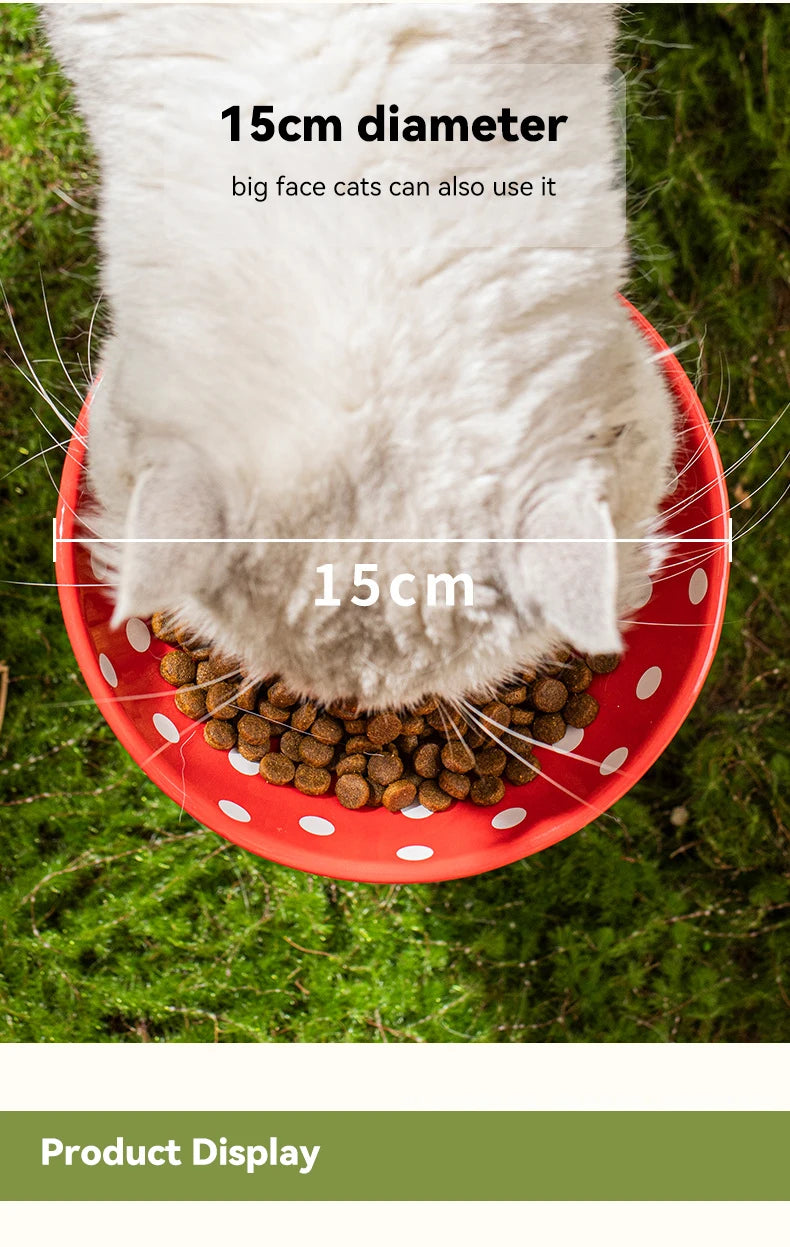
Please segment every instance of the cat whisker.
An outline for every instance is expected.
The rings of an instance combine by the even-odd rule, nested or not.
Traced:
[[[76,588],[95,588],[95,582],[78,582],[58,585],[58,582],[28,582],[24,581],[3,579],[0,583],[15,586],[29,587]],[[109,587],[118,587],[114,585]]]
[[[0,293],[3,299],[4,307],[16,341],[23,358],[30,372],[31,376],[26,373],[6,351],[6,356],[11,364],[49,406],[62,424],[68,429],[70,433],[76,436],[74,425],[68,420],[54,400],[49,394],[38,376],[22,344],[4,288],[0,282]],[[84,439],[78,439],[84,443]]]
[[[722,473],[725,479],[732,475],[757,449],[779,423],[790,408],[789,403],[771,423],[765,433],[755,442],[731,465]],[[662,522],[666,522],[685,509],[716,486],[717,482],[713,481],[701,487],[687,498],[681,500],[663,512],[661,516]]]
[[[596,817],[604,816],[606,812],[595,806],[548,775],[530,762],[528,758],[524,758],[498,737],[493,734],[485,725],[482,720],[488,717],[464,700],[464,705],[478,727],[497,745],[502,748],[518,761],[523,763],[530,769],[534,771],[550,784],[568,796],[592,810]]]
[[[56,340],[49,310],[43,278],[43,275],[40,270],[40,282],[47,323],[55,351],[59,362],[64,373],[81,406],[83,398],[73,381],[64,363],[58,344]]]
[[[743,499],[732,504],[729,508],[703,520],[677,534],[672,534],[673,537],[683,537],[710,523],[712,519],[720,519],[731,515],[736,510],[742,507],[747,499]],[[790,459],[790,451],[788,451],[773,472],[758,485],[750,491],[749,501],[766,486],[772,481]],[[750,527],[750,529],[756,526],[764,517],[759,517]],[[775,503],[771,510],[779,504]]]
[[[790,491],[790,483],[789,481],[778,498],[765,514],[757,518],[754,522],[743,528],[733,535],[733,542],[740,540],[745,537],[768,518],[776,509]]]
[[[125,695],[74,701],[64,703],[58,702],[49,702],[48,705],[63,708],[80,706],[93,704],[100,705],[114,702],[119,703],[167,698],[174,698],[181,689],[170,686],[159,691],[150,693],[130,694]],[[222,682],[232,674],[240,674],[240,669],[234,673],[230,673],[202,683],[197,687],[203,688]],[[233,696],[238,696],[240,690],[236,690]]]
[[[143,767],[160,755],[171,746],[179,743],[186,737],[191,737],[200,725],[204,724],[214,717],[219,710],[232,706],[236,698],[255,685],[255,681],[251,680],[242,682],[241,688],[234,690],[234,695],[223,702],[211,712],[192,722],[191,726],[181,730],[176,741],[167,741],[157,749],[142,763]]]
[[[706,429],[702,445],[697,448],[681,470],[676,474],[672,489],[672,493],[677,488],[681,480],[696,463],[703,454],[715,441],[715,434],[721,424],[715,422],[721,405],[722,414],[728,409],[730,396],[730,375],[729,370],[727,366],[727,396],[722,406],[721,402],[724,383],[724,373],[720,373],[720,383],[714,412],[710,423],[712,427]],[[699,374],[695,384],[695,388],[700,384]]]
[[[87,348],[88,376],[88,381],[89,385],[93,383],[94,377],[91,352],[93,330],[96,316],[104,295],[100,293],[97,299],[92,313],[88,331]]]
[[[27,457],[23,459],[11,469],[0,477],[3,481],[23,467],[41,457],[51,453],[56,449],[64,449],[68,446],[69,442],[65,440],[62,442],[55,442],[53,446],[42,448],[35,454]]]
[[[507,735],[541,749],[567,757],[571,757],[584,762],[599,769],[601,760],[596,760],[569,750],[560,749],[556,746],[548,744],[518,731],[514,727],[507,726],[502,734]],[[502,726],[485,714],[476,707],[477,716],[489,723],[499,726]],[[463,702],[468,707],[472,704]]]

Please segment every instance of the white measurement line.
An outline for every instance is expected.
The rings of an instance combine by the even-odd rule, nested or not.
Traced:
[[[719,538],[650,537],[628,538],[432,538],[197,538],[152,538],[148,539],[122,538],[59,538],[54,536],[55,544],[78,544],[83,545],[106,544],[114,545],[123,544],[313,544],[371,544],[375,543],[394,544],[459,544],[472,543],[495,544],[614,543],[625,544],[666,543],[672,544],[685,543],[731,545],[731,537]]]
[[[733,561],[733,520],[731,516],[728,519],[728,561],[731,565]]]

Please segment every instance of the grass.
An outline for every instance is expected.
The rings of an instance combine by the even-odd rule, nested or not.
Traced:
[[[545,853],[483,877],[439,885],[391,888],[326,881],[259,861],[199,828],[151,785],[122,750],[85,694],[62,624],[53,587],[0,586],[1,656],[11,667],[8,707],[0,739],[0,1037],[5,1041],[779,1041],[790,1037],[790,904],[787,612],[787,508],[770,509],[788,482],[784,469],[758,494],[757,488],[781,462],[787,421],[731,477],[736,525],[766,517],[736,548],[727,620],[713,672],[688,722],[650,773],[615,809],[620,824],[602,820]],[[780,413],[788,397],[788,154],[790,8],[756,5],[658,5],[628,11],[620,61],[629,81],[629,178],[635,256],[630,296],[671,339],[704,343],[683,353],[711,415],[723,376],[730,393],[719,439],[725,463],[734,463]],[[86,334],[96,294],[93,163],[64,84],[42,44],[31,6],[0,5],[0,247],[3,281],[22,340],[32,360],[54,359],[40,291],[42,275],[56,336],[70,365],[85,359]],[[4,358],[0,363],[1,473],[31,460],[0,483],[4,578],[51,582],[49,533],[60,454],[31,461],[46,439],[33,413],[54,429],[52,414]],[[69,403],[69,386],[55,362],[39,366],[48,386]],[[1,334],[18,361],[5,317]]]

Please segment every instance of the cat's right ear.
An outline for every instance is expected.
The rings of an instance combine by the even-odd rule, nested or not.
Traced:
[[[524,526],[525,543],[517,548],[516,562],[517,572],[511,583],[511,593],[518,609],[531,621],[537,618],[566,642],[583,653],[612,653],[622,651],[622,642],[617,617],[617,593],[618,579],[616,535],[607,503],[599,494],[599,481],[591,471],[576,470],[530,507]]]
[[[128,506],[122,542],[119,546],[119,580],[111,626],[116,627],[131,616],[146,617],[158,610],[175,611],[212,584],[212,566],[216,583],[217,554],[221,547],[217,539],[226,536],[225,512],[222,500],[200,455],[190,447],[179,445],[161,463],[144,471],[136,481]]]

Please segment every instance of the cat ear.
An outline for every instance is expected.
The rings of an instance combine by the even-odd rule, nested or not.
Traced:
[[[519,564],[524,589],[528,593],[530,605],[561,638],[583,653],[617,653],[623,648],[617,621],[617,563],[615,533],[607,504],[598,497],[595,480],[590,476],[574,476],[552,487],[551,496],[530,511],[525,535],[533,540],[520,547]]]
[[[111,627],[116,627],[134,614],[144,618],[157,610],[175,610],[204,587],[221,546],[209,544],[208,539],[225,536],[224,514],[217,489],[211,482],[211,474],[196,451],[179,444],[161,464],[144,471],[136,481],[128,507],[119,559],[120,575]]]

